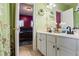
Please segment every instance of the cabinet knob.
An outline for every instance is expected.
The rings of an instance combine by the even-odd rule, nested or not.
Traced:
[[[56,49],[59,50],[59,48]]]
[[[55,48],[55,45],[53,45],[53,48]]]

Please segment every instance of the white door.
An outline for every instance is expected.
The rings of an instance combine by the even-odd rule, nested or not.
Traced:
[[[62,17],[61,15],[61,21],[65,23],[67,24],[65,25],[72,27],[73,28],[74,27],[74,23],[72,22],[74,22],[73,13],[73,8],[70,9],[65,11],[61,13]]]
[[[16,21],[15,26],[15,52],[16,56],[19,56],[19,33],[20,29],[19,25],[18,21],[19,23],[19,3],[17,3],[16,6],[16,19],[15,23]]]

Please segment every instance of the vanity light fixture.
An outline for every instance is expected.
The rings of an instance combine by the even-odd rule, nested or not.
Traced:
[[[56,7],[56,5],[57,4],[53,3],[48,4],[53,7]]]
[[[47,5],[47,9],[48,8],[56,7],[56,4],[54,3],[50,3]]]
[[[32,8],[28,6],[26,8],[26,5],[23,9],[28,11],[32,11]]]
[[[52,3],[54,4],[51,6],[56,7],[56,4]]]

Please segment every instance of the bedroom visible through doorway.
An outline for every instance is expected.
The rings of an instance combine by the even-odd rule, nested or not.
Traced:
[[[20,31],[19,31],[19,55],[21,55],[22,56],[23,55],[24,56],[24,55],[27,55],[28,52],[26,52],[28,48],[28,46],[30,46],[30,48],[32,49],[32,41],[33,41],[33,4],[27,4],[27,3],[20,3],[20,5],[19,5],[19,27],[20,27]],[[26,52],[26,53],[25,52]]]

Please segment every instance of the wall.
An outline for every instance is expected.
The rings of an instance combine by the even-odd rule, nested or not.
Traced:
[[[10,15],[9,12],[10,14],[9,9],[9,4],[7,3],[0,3],[0,56],[9,56],[10,54]]]
[[[63,3],[56,3],[56,9],[59,10],[64,11],[70,8],[69,6]]]
[[[36,27],[37,31],[46,31],[47,26],[54,24],[53,23],[54,20],[55,22],[55,11],[54,13],[55,9],[53,8],[54,9],[49,9],[47,8],[47,4],[45,3],[37,3],[39,4],[35,4],[35,10],[36,14],[35,12],[36,18]],[[42,16],[39,15],[38,12],[41,8],[42,9],[44,10],[44,15]],[[52,10],[53,14],[52,17],[50,14]]]
[[[10,11],[10,40],[11,38],[10,43],[10,52],[11,50],[10,55],[13,56],[15,55],[15,29],[14,31],[15,25],[15,21],[16,13],[15,15],[16,9],[16,3],[10,3],[9,5],[10,9],[9,7]]]
[[[75,11],[77,4],[74,4],[74,3],[69,6],[69,7],[74,9],[74,24],[75,28],[78,28],[79,30],[79,11]]]
[[[27,28],[31,28],[31,21],[33,20],[33,16],[30,16],[26,15],[28,16],[22,15],[20,15],[20,20],[23,20],[24,22],[24,27]]]
[[[39,9],[44,9],[45,11],[46,5],[47,4],[37,3],[39,4],[35,4],[35,11],[36,13],[35,14],[36,18],[35,16],[36,20],[36,31],[39,31],[43,29],[44,31],[45,28],[46,20],[45,16],[39,16],[38,13]]]
[[[79,10],[78,12],[74,12],[74,22],[75,28],[79,28]]]
[[[77,4],[78,3],[71,3],[69,6],[68,4],[69,8],[73,8],[75,11]]]

